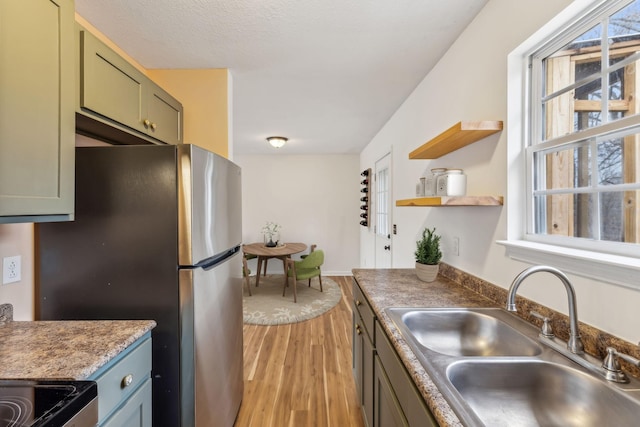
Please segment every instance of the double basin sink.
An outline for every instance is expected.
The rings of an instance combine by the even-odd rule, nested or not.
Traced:
[[[625,426],[638,425],[640,417],[640,382],[634,379],[628,384],[609,383],[599,373],[592,357],[591,363],[579,364],[565,357],[544,342],[556,339],[541,338],[537,329],[509,312],[498,308],[463,309],[387,308],[387,312],[418,359],[465,426],[581,426]]]

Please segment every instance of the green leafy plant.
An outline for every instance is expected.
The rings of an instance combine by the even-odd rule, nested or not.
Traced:
[[[437,265],[442,257],[442,253],[440,249],[440,240],[441,236],[435,234],[435,228],[431,229],[425,228],[422,233],[422,239],[416,242],[417,248],[415,252],[415,258],[417,263],[429,265]]]

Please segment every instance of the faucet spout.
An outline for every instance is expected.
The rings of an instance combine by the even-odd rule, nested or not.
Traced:
[[[567,347],[569,351],[575,354],[580,354],[584,353],[584,347],[579,333],[578,324],[576,296],[575,291],[567,276],[559,270],[553,267],[547,266],[533,266],[521,272],[513,281],[508,291],[506,307],[508,311],[516,312],[515,296],[519,287],[526,278],[537,272],[547,272],[552,274],[559,278],[563,284],[567,292],[569,309],[570,329],[570,337],[567,343]]]

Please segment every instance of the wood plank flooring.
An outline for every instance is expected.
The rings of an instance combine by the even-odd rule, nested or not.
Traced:
[[[244,325],[244,392],[243,401],[235,425],[237,427],[360,427],[364,426],[352,375],[351,344],[351,326],[352,322],[351,301],[351,277],[331,277],[342,289],[343,297],[337,306],[328,312],[316,318],[295,324],[272,326]]]

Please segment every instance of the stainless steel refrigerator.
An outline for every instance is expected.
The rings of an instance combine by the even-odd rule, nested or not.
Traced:
[[[242,308],[241,229],[241,172],[239,167],[226,159],[192,145],[168,146],[130,146],[81,147],[76,149],[76,205],[74,222],[40,223],[36,228],[36,318],[43,320],[98,319],[155,319],[158,325],[152,332],[153,345],[152,370],[154,426],[229,427],[233,425],[242,397]]]

